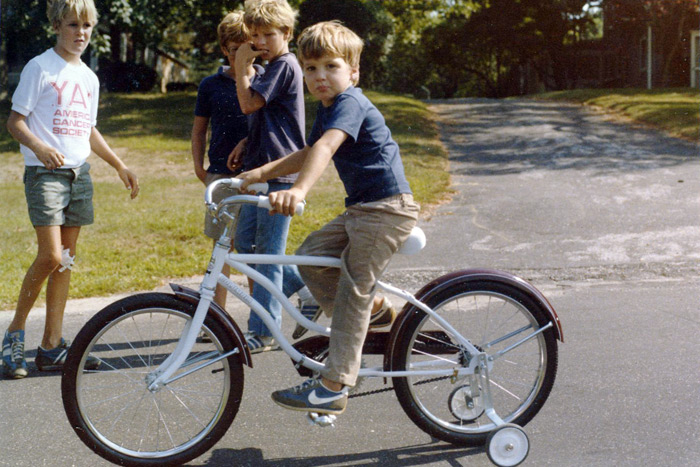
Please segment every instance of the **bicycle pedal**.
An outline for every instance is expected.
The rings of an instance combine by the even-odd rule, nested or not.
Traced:
[[[307,412],[307,419],[312,426],[327,427],[335,427],[334,423],[337,418],[335,415],[329,414],[320,414],[313,412]]]

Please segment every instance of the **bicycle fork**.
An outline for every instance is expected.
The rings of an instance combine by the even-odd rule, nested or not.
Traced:
[[[200,299],[193,317],[186,325],[175,349],[156,369],[148,374],[145,379],[149,391],[156,392],[164,387],[176,371],[180,368],[191,352],[210,306],[213,300],[218,277],[221,273],[225,261],[225,257],[230,247],[230,239],[224,236],[216,243],[211,259],[200,288]]]

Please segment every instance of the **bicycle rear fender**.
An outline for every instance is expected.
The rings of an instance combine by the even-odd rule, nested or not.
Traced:
[[[540,304],[547,313],[550,321],[554,324],[555,337],[563,343],[563,331],[560,321],[556,312],[544,295],[530,283],[512,274],[503,271],[487,269],[467,269],[446,274],[430,282],[420,289],[415,295],[418,300],[425,302],[446,288],[460,282],[482,281],[483,280],[501,283],[515,287]],[[411,310],[418,311],[413,305],[407,302],[404,306],[396,321],[392,327],[384,362],[385,369],[391,370],[392,352],[398,337],[399,331],[403,326],[403,321],[409,318]]]
[[[234,339],[236,347],[238,348],[245,364],[251,368],[253,367],[251,355],[249,350],[243,333],[231,316],[216,303],[212,301],[208,313],[220,324],[225,328]],[[197,305],[200,300],[200,295],[198,291],[176,284],[171,283],[169,284],[178,299]]]

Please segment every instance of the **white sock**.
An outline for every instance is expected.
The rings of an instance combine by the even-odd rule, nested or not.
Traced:
[[[303,288],[296,292],[298,296],[302,301],[313,304],[317,304],[317,303],[307,286],[304,286]]]

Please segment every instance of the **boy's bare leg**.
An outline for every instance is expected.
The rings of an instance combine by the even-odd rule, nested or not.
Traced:
[[[71,270],[67,268],[60,272],[60,267],[55,269],[49,276],[47,285],[46,300],[46,322],[41,347],[48,350],[56,347],[61,343],[63,318],[68,295],[71,274]],[[68,248],[70,256],[75,256],[77,239],[80,231],[80,227],[67,227],[63,226],[61,229],[61,245],[63,249]]]
[[[59,266],[61,259],[61,226],[41,226],[35,228],[38,244],[37,256],[25,275],[20,291],[14,317],[8,328],[8,331],[24,330],[27,318],[48,276]]]

